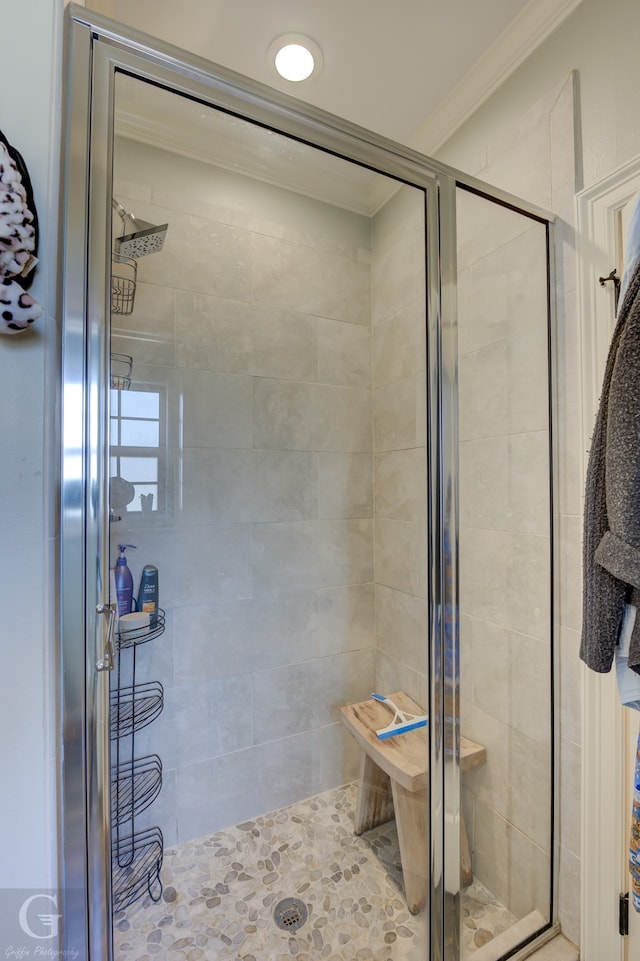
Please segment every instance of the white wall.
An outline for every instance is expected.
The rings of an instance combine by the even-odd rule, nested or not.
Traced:
[[[0,793],[0,888],[56,886],[55,753],[55,625],[52,562],[55,550],[54,478],[56,326],[55,311],[56,239],[62,0],[32,0],[2,5],[3,38],[2,73],[6,86],[2,94],[1,128],[10,142],[21,152],[30,171],[41,228],[40,263],[31,293],[45,307],[44,316],[27,333],[0,339],[0,381],[2,385],[3,417],[1,426],[0,519],[6,572],[0,583],[0,608],[2,612],[2,639],[0,659],[0,729],[2,733]]]
[[[525,62],[438,152],[438,158],[466,172],[481,167],[487,151],[518,125],[519,117],[552,89],[560,85],[570,70],[577,70],[579,94],[578,103],[580,122],[578,150],[579,170],[578,187],[591,185],[625,162],[640,154],[640,124],[637,120],[637,93],[640,88],[640,59],[636,48],[640,30],[640,7],[635,0],[583,0],[578,8],[545,43],[540,46]]]

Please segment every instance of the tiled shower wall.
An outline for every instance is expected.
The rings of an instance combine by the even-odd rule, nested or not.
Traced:
[[[161,796],[144,818],[161,824],[169,842],[196,837],[349,780],[356,774],[357,753],[338,721],[339,705],[369,696],[374,679],[373,495],[370,264],[370,220],[335,211],[335,228],[314,229],[314,203],[320,219],[324,205],[279,190],[280,223],[262,217],[254,182],[250,209],[226,206],[217,198],[214,168],[122,141],[116,151],[116,197],[143,219],[170,225],[163,251],[140,260],[136,309],[131,317],[114,318],[114,349],[134,356],[134,381],[160,385],[167,397],[167,506],[151,518],[131,513],[117,526],[137,548],[130,562],[136,580],[144,563],[159,566],[161,603],[168,616],[167,633],[138,652],[139,679],[159,678],[165,686],[165,709],[159,720],[139,735],[137,754],[155,751],[163,758],[165,782]]]
[[[546,239],[543,225],[459,189],[458,194],[458,331],[459,365],[461,732],[487,747],[487,763],[463,778],[463,800],[473,848],[475,874],[514,915],[521,918],[535,909],[548,918],[551,802],[550,507],[549,418],[546,265]]]
[[[412,187],[402,187],[376,216],[373,225],[372,283],[374,424],[376,666],[376,689],[387,693],[403,689],[426,709],[427,703],[427,652],[425,640],[428,636],[426,595],[427,575],[426,395],[425,290],[425,234],[424,209],[420,194]]]
[[[119,527],[138,548],[130,562],[136,578],[145,562],[158,564],[168,627],[164,637],[138,651],[140,679],[160,678],[165,686],[166,711],[139,739],[138,754],[156,750],[163,758],[166,785],[145,819],[160,824],[169,843],[196,837],[355,777],[357,754],[336,720],[340,704],[367,696],[372,689],[405,690],[426,706],[426,409],[424,305],[424,216],[419,192],[404,187],[372,220],[322,206],[268,186],[262,211],[252,183],[250,210],[223,202],[229,174],[217,196],[214,169],[124,140],[118,144],[116,197],[145,219],[170,224],[163,252],[141,260],[135,313],[115,320],[113,348],[134,355],[134,380],[161,387],[167,399],[167,504],[153,518],[131,513]],[[477,870],[503,894],[512,864],[502,864],[500,877],[483,862],[481,838],[497,840],[491,822],[481,828],[480,813],[500,775],[512,776],[487,727],[488,711],[462,731],[489,746],[490,760],[473,796]],[[496,690],[495,680],[486,669],[487,691]]]
[[[441,159],[503,189],[508,190],[556,214],[555,276],[556,280],[557,322],[553,344],[557,365],[557,412],[555,423],[557,445],[555,521],[557,533],[554,584],[558,629],[555,640],[558,654],[556,680],[558,703],[555,720],[560,729],[557,744],[559,778],[556,786],[561,816],[554,823],[554,831],[559,840],[558,914],[564,934],[577,944],[580,939],[580,755],[581,751],[580,690],[582,675],[577,659],[580,625],[580,518],[583,487],[581,453],[579,360],[580,352],[576,299],[575,198],[580,169],[576,159],[580,114],[574,92],[575,77],[571,74],[518,117],[518,121],[505,127],[502,137],[493,136],[492,128],[479,123],[467,151],[446,153]]]

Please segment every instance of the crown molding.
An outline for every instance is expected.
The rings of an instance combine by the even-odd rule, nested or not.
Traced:
[[[483,55],[419,127],[411,141],[411,146],[431,157],[526,59],[537,47],[541,45],[580,4],[582,0],[531,0],[527,5]]]

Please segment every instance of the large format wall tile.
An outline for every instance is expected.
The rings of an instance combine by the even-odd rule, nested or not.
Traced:
[[[112,350],[135,357],[136,364],[152,364],[158,366],[176,366],[176,291],[152,284],[138,282],[135,294],[133,315],[112,314]]]
[[[285,737],[303,730],[312,730],[340,720],[340,706],[365,699],[371,693],[374,676],[374,657],[372,649],[320,658],[252,674],[254,744]]]
[[[459,446],[460,495],[460,522],[462,527],[504,530],[549,535],[550,521],[549,434],[547,430],[542,430],[462,441]]]
[[[310,592],[287,593],[287,584],[278,594],[228,601],[205,602],[177,608],[174,612],[175,636],[172,672],[176,685],[209,678],[217,678],[289,665],[323,657],[373,647],[374,600],[372,583]]]
[[[175,609],[175,634],[176,638],[175,673],[176,682],[184,684],[206,677],[225,677],[303,661],[320,655],[318,633],[317,598],[314,592],[286,593],[286,584],[282,592],[273,596],[212,603],[205,599],[202,603]]]
[[[375,458],[375,517],[405,521],[422,522],[426,520],[427,481],[426,468],[426,449],[421,447],[377,454]]]
[[[425,597],[427,585],[426,556],[426,534],[424,525],[391,520],[377,519],[375,523],[375,577],[376,583],[419,597]]]
[[[253,234],[251,240],[253,298],[257,302],[284,309],[293,309],[308,314],[370,326],[370,268],[369,264],[332,252]]]
[[[250,675],[243,675],[210,680],[201,675],[199,680],[192,679],[186,684],[165,689],[165,704],[163,713],[145,733],[145,737],[136,738],[136,750],[144,754],[157,745],[156,751],[162,756],[163,766],[172,769],[246,748],[254,742],[253,717],[251,709],[252,687]]]
[[[540,849],[514,826],[484,804],[478,802],[475,807],[473,832],[474,840],[474,870],[500,902],[518,918],[522,918],[532,911],[537,910],[544,915],[548,915],[549,903],[549,880],[550,860],[549,855]]]
[[[254,377],[254,445],[259,448],[326,451],[371,451],[371,391],[367,389],[301,383]]]
[[[176,332],[178,365],[183,367],[297,380],[315,380],[317,372],[317,319],[295,311],[287,311],[190,291],[176,291]]]
[[[185,448],[182,455],[181,522],[188,524],[199,524],[205,516],[213,523],[255,523],[316,518],[318,511],[317,484],[317,454],[301,451],[228,450],[217,448]]]
[[[472,686],[472,696],[474,706],[544,746],[550,744],[551,726],[551,694],[549,682],[549,673],[551,669],[551,650],[547,641],[521,634],[480,619],[466,616],[464,627],[464,645],[461,654],[461,675],[466,675]]]
[[[318,626],[320,650],[328,654],[339,651],[356,650],[375,645],[374,630],[375,615],[373,582],[357,585],[316,591],[317,600]]]
[[[318,381],[325,383],[356,387],[371,388],[371,332],[369,327],[322,318],[317,320],[318,336]]]
[[[136,590],[139,572],[144,564],[153,564],[159,568],[160,592],[160,606],[174,608],[186,605],[202,603],[204,599],[223,601],[251,596],[251,531],[248,525],[235,524],[227,525],[204,524],[180,528],[151,528],[135,530],[137,550],[132,566]]]
[[[325,521],[252,525],[252,579],[254,595],[280,593],[285,587],[289,590],[306,590],[364,583],[373,580],[373,523],[369,520],[325,520]]]
[[[395,314],[378,324],[373,330],[373,388],[381,387],[404,378],[426,368],[426,306],[424,296],[402,308]]]
[[[423,411],[426,406],[425,394],[422,389],[423,381],[420,375],[413,375],[400,381],[396,381],[373,391],[374,415],[374,448],[376,452],[413,448],[424,444],[423,427],[424,416]]]
[[[383,651],[378,651],[376,662],[376,673],[374,690],[380,693],[389,695],[397,691],[403,691],[408,695],[427,712],[428,706],[428,679],[426,673],[422,673],[404,662],[394,655],[390,655]]]
[[[390,588],[378,583],[376,587],[375,605],[376,615],[376,640],[378,647],[390,656],[394,656],[406,664],[421,672],[426,674],[428,643],[428,616],[426,599],[414,596],[405,592]]]
[[[532,328],[515,336],[459,357],[459,431],[461,440],[504,434],[548,429],[549,413],[549,397],[546,377],[547,351],[546,331],[534,328],[532,319]]]
[[[425,259],[424,228],[418,224],[401,235],[396,243],[378,253],[374,252],[372,263],[373,305],[373,322],[374,326],[390,317],[402,308],[425,295]]]
[[[370,453],[339,453],[324,452],[317,455],[318,473],[318,517],[323,518],[346,518],[371,517],[373,513],[373,459]]]
[[[499,531],[465,529],[460,532],[460,603],[462,611],[470,615],[518,632],[545,640],[549,640],[550,624],[550,545],[548,537]]]
[[[247,377],[201,370],[184,372],[182,389],[183,399],[183,444],[187,447],[209,447],[240,448],[253,446],[252,410],[253,406],[252,379]]]
[[[240,230],[212,220],[167,209],[138,205],[136,215],[157,224],[169,222],[163,250],[140,260],[140,281],[181,290],[197,291],[234,299],[245,299],[251,280],[251,239],[248,231]]]
[[[503,244],[494,251],[489,251],[461,275],[459,283],[464,289],[459,292],[466,309],[459,330],[459,352],[466,354],[516,335],[528,326],[524,318],[545,317],[547,309],[546,268],[546,237],[536,223],[509,243]],[[544,324],[540,328],[544,334]]]
[[[313,732],[302,732],[280,741],[275,740],[179,768],[177,772],[177,810],[179,842],[209,834],[311,795],[313,791],[315,758],[312,750],[317,741]]]
[[[357,773],[358,753],[353,741],[341,724],[333,723],[317,729],[296,733],[283,739],[268,741],[248,748],[182,767],[176,772],[177,828],[178,841],[183,842],[242,822],[353,779]]]

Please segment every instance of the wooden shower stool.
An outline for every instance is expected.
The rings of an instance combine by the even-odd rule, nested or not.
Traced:
[[[392,715],[388,707],[372,698],[362,702],[341,707],[342,721],[363,750],[355,816],[355,834],[360,834],[393,818],[395,813],[407,904],[412,915],[418,913],[426,902],[428,865],[427,810],[426,792],[428,768],[427,728],[421,728],[380,740],[375,731],[389,725]],[[486,748],[461,736],[460,741],[460,765],[462,773],[486,763]],[[471,860],[466,825],[461,811],[461,878],[464,887],[472,882]],[[402,691],[389,695],[401,710],[420,715],[425,712]]]

